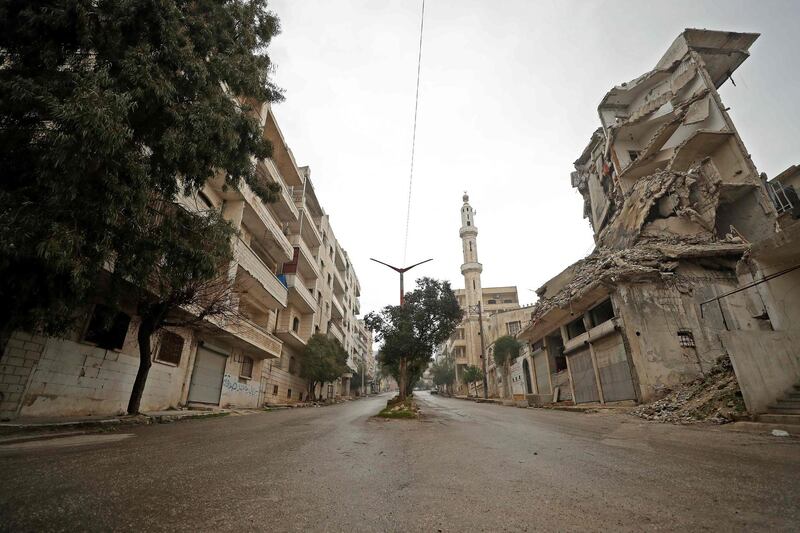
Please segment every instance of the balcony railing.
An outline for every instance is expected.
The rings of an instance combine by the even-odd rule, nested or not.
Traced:
[[[344,344],[344,337],[343,333],[335,323],[331,323],[329,327],[328,332],[341,343]]]
[[[303,283],[300,277],[295,274],[285,274],[278,277],[285,280],[285,284],[289,290],[289,300],[294,302],[304,314],[314,313],[317,307],[317,303]]]
[[[276,338],[261,327],[248,319],[244,317],[237,317],[234,319],[226,320],[219,317],[210,317],[208,321],[217,326],[226,332],[245,342],[250,346],[262,352],[268,357],[280,357],[281,353],[282,345],[281,341]]]
[[[295,221],[298,218],[299,214],[291,192],[291,188],[285,182],[282,176],[274,163],[271,159],[265,159],[258,162],[264,165],[265,172],[269,175],[269,179],[278,184],[281,188],[280,201],[292,214]]]
[[[250,188],[246,183],[243,183],[241,188],[247,202],[251,207],[267,230],[270,236],[280,250],[285,255],[284,260],[289,261],[293,256],[293,247],[271,214],[266,208],[261,200]]]
[[[237,239],[235,249],[235,258],[238,264],[259,283],[262,287],[280,306],[285,307],[287,303],[288,292],[287,287],[282,284],[276,276],[244,241]]]

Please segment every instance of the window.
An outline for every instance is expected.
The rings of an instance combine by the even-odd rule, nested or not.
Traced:
[[[279,391],[279,389],[278,385],[274,385],[273,388],[272,394],[273,396],[277,396]]]
[[[473,289],[476,289],[476,282],[477,281],[473,280]]]
[[[513,303],[513,300],[509,299],[505,299],[504,298],[503,303]]]
[[[696,347],[695,341],[692,332],[688,330],[679,330],[677,334],[679,341],[679,345],[682,347]]]
[[[296,333],[299,331],[300,321],[298,317],[294,317],[293,320],[292,326],[292,330]]]
[[[521,327],[521,325],[519,321],[514,321],[516,322],[510,322],[506,324],[507,326],[507,330],[509,335],[515,335],[520,331]]]
[[[611,300],[607,299],[592,309],[589,313],[592,326],[596,326],[614,318],[615,314]]]
[[[471,226],[471,223],[468,219],[467,224],[467,226]]]
[[[167,331],[162,331],[160,335],[160,345],[156,356],[156,360],[162,362],[178,366],[181,360],[184,343],[184,339],[180,335]]]
[[[292,395],[292,389],[288,389],[287,392],[287,398],[290,399],[291,399]]]
[[[319,303],[321,300],[322,296],[321,291],[317,291],[317,302]]]
[[[296,360],[294,356],[291,356],[289,360],[289,373],[294,374],[296,370]]]
[[[534,342],[531,346],[531,351],[534,352],[538,350],[540,350],[544,348],[544,344],[543,339]]]
[[[472,252],[473,250],[472,242],[470,240],[469,245],[469,251]]]
[[[569,323],[566,328],[567,330],[567,335],[568,339],[572,339],[586,332],[586,329],[583,320],[583,316],[581,316]]]
[[[122,312],[118,312],[114,313],[110,308],[101,304],[99,304],[94,307],[92,315],[83,338],[84,342],[94,344],[100,348],[114,350],[118,350],[122,348],[125,340],[130,322],[130,316]]]
[[[251,357],[247,356],[243,356],[241,365],[240,370],[240,377],[247,378],[252,378],[254,361]]]
[[[490,305],[496,304],[497,302],[497,300],[493,299],[489,299],[487,303]]]
[[[639,152],[637,151],[628,151],[628,154],[630,158],[631,162],[633,162],[637,160],[639,155]]]

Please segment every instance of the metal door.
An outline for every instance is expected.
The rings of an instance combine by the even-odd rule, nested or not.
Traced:
[[[547,355],[545,351],[541,350],[533,354],[533,361],[537,384],[538,394],[551,394],[549,379],[549,373],[547,363]]]
[[[592,361],[591,354],[588,348],[586,348],[568,355],[569,369],[573,380],[573,384],[575,395],[575,403],[595,402],[599,401],[596,378]]]
[[[201,346],[198,349],[191,380],[188,398],[188,402],[193,402],[213,404],[219,404],[225,368],[227,360],[227,356],[221,354]]]
[[[598,367],[605,402],[636,399],[631,373],[622,339],[620,334],[616,333],[594,342],[593,346]]]

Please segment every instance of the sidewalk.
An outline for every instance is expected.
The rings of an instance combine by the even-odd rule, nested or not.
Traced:
[[[225,416],[233,413],[242,415],[244,410],[217,409],[215,410],[173,410],[145,412],[137,415],[122,415],[118,416],[102,415],[75,417],[24,417],[5,422],[0,422],[0,434],[7,434],[31,431],[44,431],[70,429],[107,428],[129,425],[135,425],[172,422],[186,419]]]

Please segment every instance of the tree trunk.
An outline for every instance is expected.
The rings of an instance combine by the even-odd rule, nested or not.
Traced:
[[[152,321],[148,320],[142,320],[138,330],[137,337],[139,348],[139,355],[140,359],[139,366],[129,401],[127,412],[130,416],[138,413],[147,379],[152,364],[151,357],[151,336],[153,333]]]
[[[400,383],[398,383],[399,389],[399,397],[401,401],[405,400],[407,396],[406,390],[407,372],[407,362],[405,357],[401,357],[399,363],[399,371]]]
[[[139,349],[140,362],[129,401],[127,412],[131,415],[138,414],[144,390],[152,363],[152,357],[151,336],[161,328],[170,306],[168,302],[161,302],[153,305],[140,305],[141,322],[138,329],[137,338]]]
[[[506,399],[511,399],[511,390],[510,386],[509,381],[510,368],[508,358],[504,363],[503,367],[505,376],[504,377],[504,387]]]

